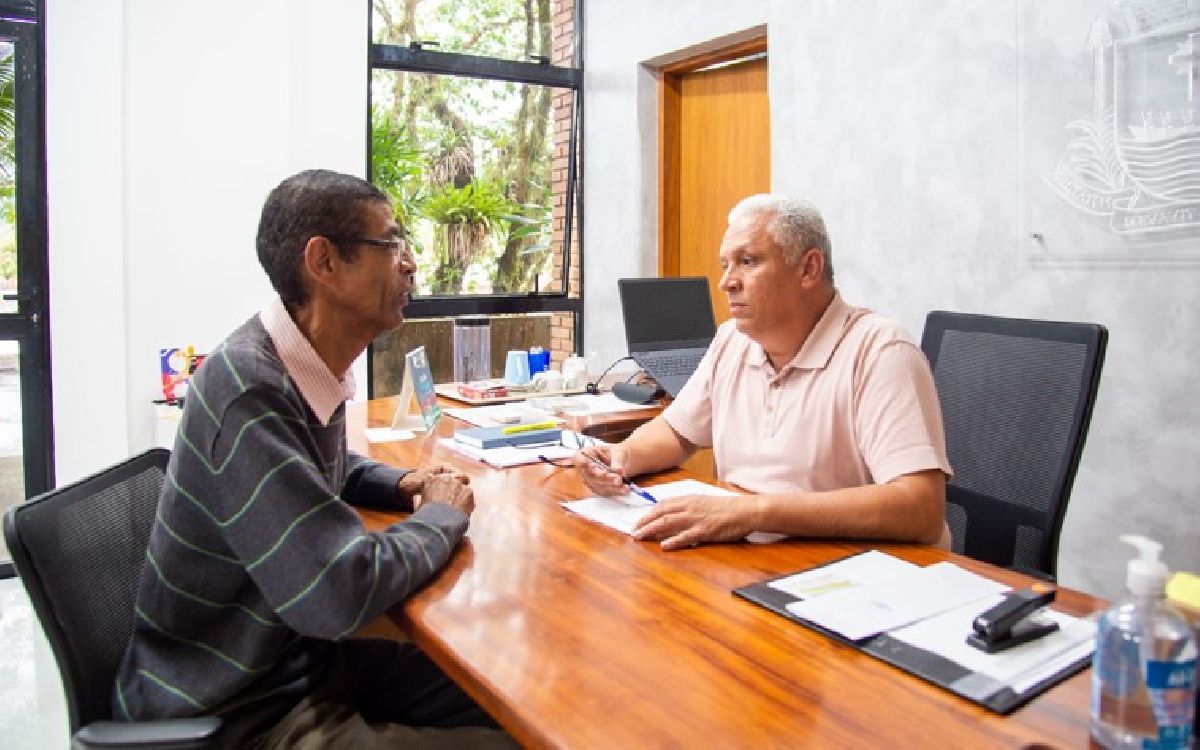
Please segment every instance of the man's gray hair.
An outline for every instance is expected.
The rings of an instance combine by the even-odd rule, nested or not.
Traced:
[[[785,260],[792,265],[798,263],[804,251],[810,248],[817,248],[824,257],[826,279],[833,282],[833,267],[830,242],[825,223],[818,209],[808,202],[776,194],[756,194],[743,199],[733,207],[728,216],[729,225],[745,216],[761,213],[772,214],[766,225],[774,241],[783,249]]]

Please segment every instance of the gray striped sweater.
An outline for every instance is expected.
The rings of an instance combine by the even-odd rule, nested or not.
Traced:
[[[467,516],[448,505],[428,502],[406,520],[379,532],[367,532],[350,502],[402,509],[395,485],[405,473],[347,452],[343,404],[323,427],[292,382],[257,315],[233,332],[194,375],[168,470],[137,599],[135,631],[120,668],[114,692],[114,717],[131,720],[213,714],[225,716],[227,742],[268,729],[322,679],[335,641],[346,637],[418,588],[445,564],[467,528]]]

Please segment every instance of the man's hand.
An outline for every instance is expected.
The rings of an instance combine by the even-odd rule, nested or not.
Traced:
[[[575,454],[573,460],[582,480],[589,490],[600,496],[620,496],[628,493],[628,488],[624,483],[627,451],[619,445],[609,446],[596,445],[587,448]]]
[[[410,501],[414,510],[421,504],[422,498],[426,493],[426,485],[435,476],[450,475],[455,477],[463,484],[469,484],[469,476],[443,465],[436,465],[429,468],[415,470],[406,474],[399,480],[397,488],[401,498]]]
[[[695,546],[702,542],[739,540],[753,531],[753,502],[749,496],[727,497],[697,496],[692,495],[665,500],[653,507],[635,526],[633,536],[639,540],[660,540],[663,550],[673,550]]]
[[[446,504],[458,509],[468,516],[473,512],[475,506],[473,491],[469,485],[469,479],[466,475],[455,472],[446,472],[432,475],[427,479],[422,490],[420,504],[431,502],[438,502]],[[415,504],[414,509],[420,506]]]

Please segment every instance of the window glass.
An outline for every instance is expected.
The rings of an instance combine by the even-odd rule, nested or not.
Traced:
[[[502,294],[565,291],[555,263],[561,268],[561,234],[554,231],[566,197],[566,142],[556,159],[555,120],[570,121],[575,92],[538,85],[421,73],[375,70],[372,88],[372,180],[392,196],[416,254],[419,266],[417,295]]]
[[[375,340],[370,353],[371,395],[398,393],[404,353],[425,345],[437,383],[455,379],[452,329],[456,317],[485,315],[490,328],[490,374],[500,377],[506,351],[540,346],[550,351],[554,367],[575,351],[582,307],[580,271],[580,202],[570,182],[576,178],[573,162],[582,148],[578,112],[577,74],[562,71],[577,67],[574,32],[578,0],[372,0],[370,85],[371,118],[370,179],[391,196],[419,264],[414,297],[406,312],[406,325]]]
[[[373,30],[375,43],[405,45],[417,42],[429,49],[528,62],[538,55],[549,59],[554,38],[554,13],[560,3],[547,0],[373,0]],[[571,37],[564,38],[560,33],[559,44],[570,50]]]
[[[0,293],[13,296],[17,290],[15,181],[15,118],[14,79],[15,49],[13,43],[7,40],[0,40]],[[17,313],[17,301],[0,299],[0,313]]]

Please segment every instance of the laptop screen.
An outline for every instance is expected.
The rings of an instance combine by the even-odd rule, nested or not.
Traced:
[[[618,282],[629,352],[664,349],[706,347],[711,342],[716,329],[707,278],[702,277],[620,279]]]

